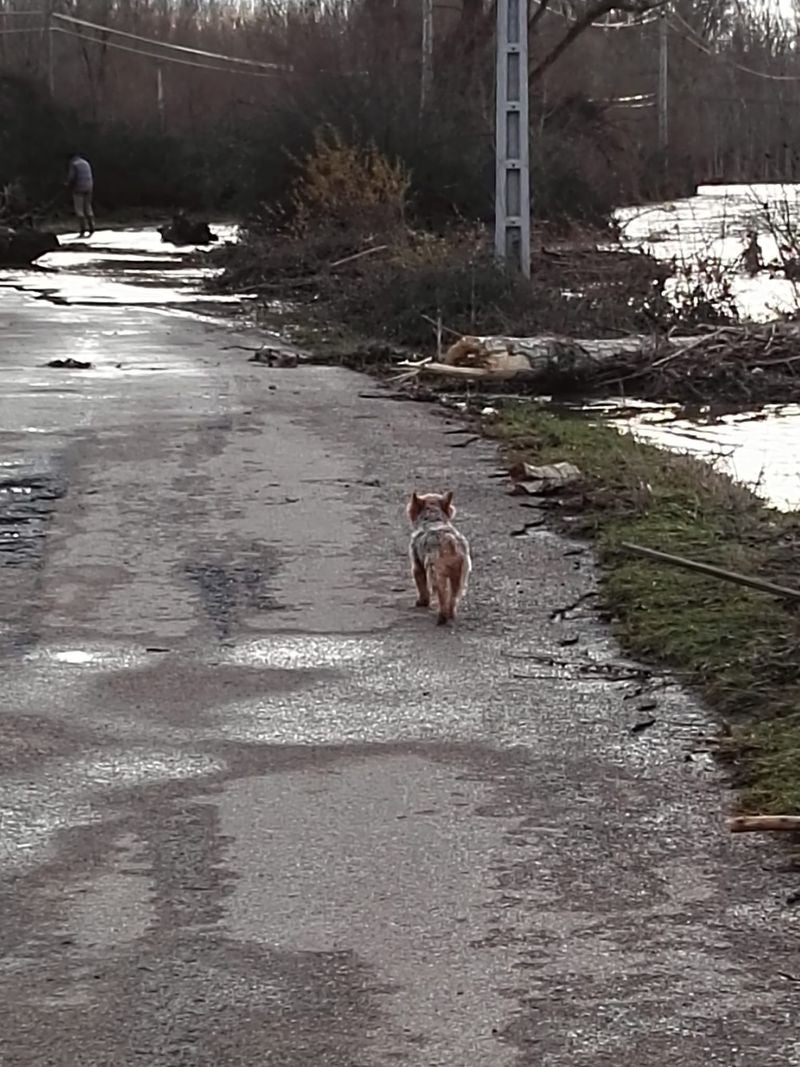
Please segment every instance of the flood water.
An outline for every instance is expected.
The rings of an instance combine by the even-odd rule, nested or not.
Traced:
[[[788,223],[800,223],[800,185],[761,184],[702,186],[694,197],[643,207],[621,209],[618,216],[625,245],[640,248],[662,259],[676,259],[690,278],[714,272],[726,275],[740,317],[763,322],[785,313],[800,310],[800,287],[782,276],[777,236]],[[634,433],[637,437],[679,451],[704,456],[781,509],[800,508],[800,467],[796,458],[800,449],[800,404],[789,404],[710,419],[685,419],[678,410],[641,404],[641,414],[613,422],[620,428]],[[756,231],[765,269],[754,277],[745,276],[740,261],[748,231]]]
[[[210,245],[205,249],[178,247],[164,242],[154,226],[101,229],[89,238],[79,238],[75,235],[60,236],[61,248],[39,259],[36,269],[3,270],[0,274],[0,288],[12,288],[31,293],[42,299],[77,307],[106,306],[149,306],[166,310],[182,310],[201,314],[205,311],[220,310],[223,306],[240,304],[247,296],[211,294],[204,289],[205,282],[215,272],[205,260],[205,252],[217,245]],[[235,239],[237,228],[229,223],[211,227],[221,242]]]

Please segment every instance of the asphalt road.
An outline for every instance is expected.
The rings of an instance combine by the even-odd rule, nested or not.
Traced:
[[[728,837],[723,820],[731,799],[701,750],[709,731],[703,711],[672,685],[647,688],[595,665],[622,661],[607,629],[592,613],[596,577],[589,552],[540,530],[510,536],[534,517],[495,480],[493,446],[451,433],[459,424],[424,406],[358,397],[375,384],[336,368],[270,369],[247,362],[250,336],[170,310],[98,300],[90,262],[76,265],[85,282],[64,299],[0,287],[0,724],[0,1063],[5,1067],[195,1067],[484,1067],[800,1065],[798,916],[784,901],[798,883],[772,843]],[[461,621],[451,633],[414,608],[403,506],[409,489],[454,488],[460,526],[472,540],[475,572]],[[53,355],[93,361],[89,371],[47,369]]]

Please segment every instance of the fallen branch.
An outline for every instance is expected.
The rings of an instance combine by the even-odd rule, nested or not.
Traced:
[[[422,319],[438,329],[441,328],[442,331],[458,338],[462,336],[461,332],[453,329],[441,323],[424,313],[419,313]]]
[[[405,367],[409,367],[421,374],[464,379],[483,379],[494,376],[485,368],[479,367],[472,367],[452,366],[430,360],[417,363],[403,361],[399,365]]]
[[[779,597],[800,600],[800,590],[789,588],[758,578],[744,575],[702,562],[666,553],[627,542],[622,542],[620,546],[635,554],[680,567],[747,587]]]
[[[329,270],[337,267],[376,253],[387,250],[389,246],[385,244],[381,245],[375,246],[369,248],[347,256],[332,262],[328,266]]]
[[[379,400],[386,400],[398,402],[427,402],[431,399],[429,397],[397,392],[377,393],[361,392],[357,394],[360,399]]]
[[[796,832],[800,831],[800,816],[780,815],[762,815],[760,816],[743,816],[735,817],[729,820],[728,827],[731,833],[752,832],[764,832],[781,831]]]

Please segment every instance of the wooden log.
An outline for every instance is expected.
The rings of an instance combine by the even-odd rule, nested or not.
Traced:
[[[762,815],[758,816],[742,816],[731,818],[728,824],[731,833],[752,832],[771,832],[775,831],[790,832],[800,832],[800,816],[784,815]]]
[[[666,553],[628,542],[622,542],[620,546],[638,555],[704,574],[719,579],[751,588],[785,599],[800,600],[800,590],[782,586],[762,579],[726,570],[713,565]]]
[[[551,334],[532,337],[463,337],[441,358],[429,362],[417,372],[423,376],[494,381],[520,380],[527,383],[550,380],[563,375],[577,380],[584,375],[590,376],[605,364],[624,356],[633,357],[641,366],[640,374],[649,368],[658,370],[681,359],[686,354],[729,335],[732,341],[749,337],[756,351],[765,345],[769,335],[763,328],[741,327],[725,327],[703,335],[659,337],[651,335],[635,335],[621,338],[577,339]],[[794,324],[780,324],[782,338],[800,338],[800,328]]]
[[[419,367],[419,373],[425,376],[493,381],[534,381],[548,376],[563,375],[577,376],[596,370],[598,365],[624,354],[641,354],[643,358],[652,358],[663,350],[656,338],[640,335],[623,338],[579,340],[555,335],[544,335],[537,337],[525,338],[493,337],[475,338],[468,357],[463,360],[448,360],[449,352],[443,360],[431,361]]]

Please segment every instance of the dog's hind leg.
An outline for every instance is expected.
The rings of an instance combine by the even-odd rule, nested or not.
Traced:
[[[449,578],[448,568],[441,566],[431,568],[431,583],[436,593],[438,605],[438,616],[437,621],[438,625],[445,625],[452,620],[454,612],[452,590]]]
[[[425,568],[416,558],[412,557],[412,574],[417,587],[418,595],[416,603],[416,607],[428,607],[430,604],[430,593],[428,579]]]
[[[466,591],[468,573],[465,563],[461,560],[452,564],[447,577],[450,594],[450,618],[454,618],[460,601]]]

